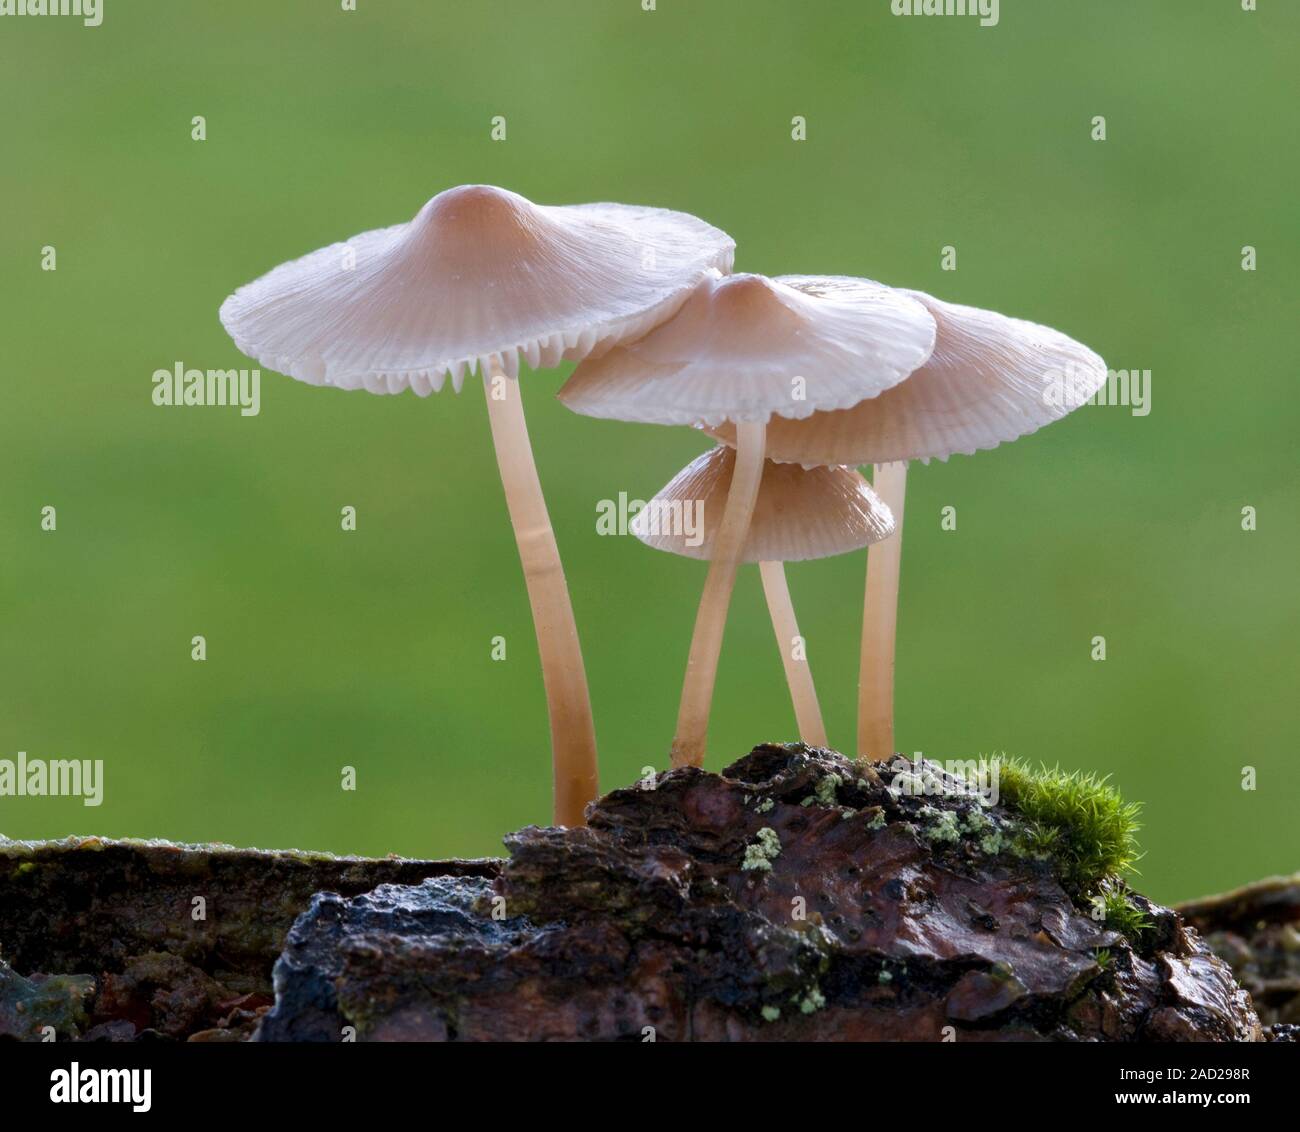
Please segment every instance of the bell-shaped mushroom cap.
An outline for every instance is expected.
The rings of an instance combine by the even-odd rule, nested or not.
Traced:
[[[875,397],[845,410],[815,414],[804,421],[772,421],[767,430],[767,455],[774,460],[805,465],[882,463],[974,453],[1023,436],[1070,413],[1094,395],[1107,378],[1105,362],[1088,348],[1051,328],[977,308],[943,302],[926,294],[908,291],[932,313],[938,327],[933,353],[925,364],[905,380]],[[735,429],[725,426],[705,430],[724,443],[735,444]]]
[[[850,552],[887,538],[895,529],[894,517],[864,478],[854,468],[820,467],[809,469],[766,461],[741,558],[744,562],[812,560]],[[702,455],[677,474],[633,519],[628,529],[644,544],[683,556],[710,561],[717,529],[721,524],[735,464],[735,452],[720,445]]]
[[[458,390],[466,372],[494,363],[516,377],[521,356],[534,368],[580,359],[599,347],[643,333],[672,314],[702,279],[733,264],[734,241],[721,231],[686,213],[618,204],[540,206],[504,189],[475,185],[449,189],[430,200],[409,223],[365,233],[284,264],[232,294],[220,308],[221,321],[242,351],[269,367],[308,383],[394,394],[410,386],[421,396],[442,388],[447,372]]]
[[[568,407],[584,415],[647,423],[716,425],[726,421],[766,421],[773,415],[799,419],[819,410],[846,408],[891,387],[924,362],[934,345],[935,321],[921,304],[903,293],[869,281],[845,277],[786,276],[772,279],[748,273],[713,279],[699,287],[673,318],[638,340],[628,342],[580,365],[558,394]]]

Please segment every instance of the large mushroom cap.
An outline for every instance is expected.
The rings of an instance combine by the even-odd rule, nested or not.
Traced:
[[[675,316],[640,339],[625,343],[579,366],[558,396],[570,408],[585,415],[645,423],[718,425],[724,421],[766,421],[772,416],[803,418],[818,410],[846,408],[891,387],[924,362],[934,345],[935,322],[922,304],[903,293],[869,281],[845,277],[787,276],[772,279],[746,273],[711,279],[695,291]]]
[[[973,453],[1021,437],[1068,414],[1091,398],[1106,380],[1106,363],[1087,347],[1048,327],[981,309],[943,302],[921,292],[907,292],[931,312],[938,328],[933,354],[915,373],[878,396],[847,409],[817,413],[803,421],[774,420],[768,425],[766,453],[770,459],[807,465],[884,463]],[[726,444],[735,444],[735,429],[727,425],[705,430]]]
[[[766,461],[741,560],[747,562],[811,560],[851,552],[888,537],[896,529],[892,514],[857,470],[841,467],[808,468]],[[735,451],[722,445],[702,455],[681,471],[634,517],[629,530],[646,545],[687,557],[710,560],[716,534],[723,517],[735,463]]]
[[[441,388],[448,372],[458,389],[465,373],[495,363],[516,377],[521,356],[534,368],[580,359],[597,348],[642,333],[672,314],[704,277],[731,268],[735,243],[723,232],[686,213],[618,204],[539,206],[512,192],[477,184],[450,189],[432,198],[409,223],[363,233],[279,266],[231,295],[220,308],[221,321],[242,351],[269,367],[309,383],[395,394],[410,386],[421,396]]]

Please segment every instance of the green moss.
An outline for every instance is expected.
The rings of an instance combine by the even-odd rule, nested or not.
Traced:
[[[1090,890],[1105,878],[1133,869],[1139,854],[1136,838],[1140,805],[1125,801],[1107,780],[1088,772],[1068,772],[1044,766],[1035,769],[1022,760],[1002,760],[999,773],[999,788],[1002,801],[1028,821],[1016,848],[1027,855],[1052,859],[1065,883],[1077,892]]]
[[[763,827],[757,831],[755,842],[746,846],[741,869],[753,871],[771,871],[771,861],[780,854],[781,848],[779,838],[775,830],[769,827]]]
[[[1041,861],[1048,861],[1052,859],[1060,838],[1059,831],[1053,828],[1039,825],[1033,821],[1015,828],[1009,847],[1014,856]]]
[[[1134,943],[1138,942],[1143,934],[1154,926],[1141,909],[1136,905],[1127,891],[1121,885],[1110,882],[1102,883],[1095,898],[1095,907],[1099,918],[1104,918],[1105,926],[1118,932]]]

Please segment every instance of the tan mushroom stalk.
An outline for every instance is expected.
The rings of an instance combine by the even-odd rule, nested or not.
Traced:
[[[707,573],[688,656],[675,734],[670,753],[672,766],[702,766],[706,750],[708,726],[719,658],[736,572],[760,482],[763,459],[765,422],[743,421],[737,423],[737,458],[718,535],[716,556]]]
[[[240,348],[263,364],[307,383],[393,395],[409,388],[422,397],[442,389],[448,374],[457,393],[468,373],[483,379],[496,455],[532,608],[551,724],[557,824],[581,825],[585,806],[597,793],[596,746],[584,666],[564,573],[534,463],[518,382],[521,359],[534,369],[582,358],[644,333],[673,314],[703,279],[730,268],[735,244],[726,234],[688,214],[617,204],[538,206],[516,194],[489,186],[462,186],[434,196],[407,224],[366,232],[279,266],[226,299],[220,319]]]
[[[767,435],[767,457],[808,467],[824,464],[875,465],[875,488],[893,513],[899,533],[871,550],[868,565],[859,686],[858,755],[883,758],[895,751],[893,677],[906,461],[975,453],[1017,438],[1061,418],[1089,400],[1106,380],[1105,362],[1087,347],[1048,327],[980,309],[943,302],[920,292],[904,291],[928,309],[938,328],[932,356],[907,379],[849,409],[816,413],[801,421],[774,421]],[[734,445],[734,433],[726,425],[707,429],[717,438]]]
[[[895,534],[870,551],[864,594],[858,689],[857,749],[860,755],[883,759],[894,752],[894,699],[896,643],[907,464],[901,462],[874,465],[872,484],[894,517]]]
[[[702,765],[717,665],[735,575],[759,489],[769,419],[807,417],[818,410],[849,407],[890,387],[921,364],[933,348],[934,322],[921,304],[899,292],[865,281],[831,277],[770,278],[736,274],[704,283],[673,318],[645,336],[580,365],[559,394],[570,409],[590,416],[663,424],[728,426],[738,452],[692,637],[672,753],[673,766]]]
[[[808,659],[798,648],[802,638],[790,593],[783,562],[774,560],[759,561],[760,576],[792,702],[800,738],[807,746],[828,747],[828,738]]]
[[[851,552],[886,538],[894,529],[893,519],[864,478],[853,469],[819,467],[811,470],[765,461],[746,537],[739,553],[739,562],[758,564],[801,738],[807,745],[825,747],[828,741],[806,653],[796,647],[802,640],[785,576],[784,562],[811,560]],[[633,520],[630,530],[647,545],[686,557],[712,561],[716,552],[718,531],[710,518],[722,512],[728,498],[736,464],[735,452],[723,445],[703,454],[676,475]]]

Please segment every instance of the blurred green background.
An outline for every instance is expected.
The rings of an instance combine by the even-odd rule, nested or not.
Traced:
[[[54,18],[0,19],[0,561],[0,755],[104,759],[106,800],[0,799],[0,831],[25,838],[94,833],[416,855],[494,854],[505,831],[550,817],[546,715],[528,607],[477,387],[424,400],[315,389],[264,371],[261,416],[151,404],[155,369],[241,365],[215,314],[225,294],[280,262],[356,232],[408,219],[433,193],[462,182],[498,183],[544,203],[616,200],[691,210],[735,236],[740,270],[863,274],[1054,325],[1095,347],[1113,367],[1152,370],[1152,412],[1094,406],[1012,446],[914,469],[909,482],[898,670],[898,745],[942,760],[998,750],[1106,773],[1146,807],[1141,887],[1170,901],[1300,866],[1297,826],[1297,402],[1297,6],[1269,0],[1245,14],[1236,0],[1003,1],[995,29],[968,18],[894,18],[885,0],[642,0],[361,0],[354,14],[334,0],[107,0],[102,28]],[[607,787],[665,763],[703,566],[594,533],[598,499],[649,495],[707,444],[694,432],[578,419],[554,401],[562,371],[526,377],[530,422],[584,640]],[[759,741],[793,737],[793,719],[755,569],[737,587],[715,702],[709,765],[718,769]],[[863,555],[789,569],[833,743],[852,746]],[[358,532],[340,532],[342,506],[358,508]],[[38,527],[44,505],[58,507],[57,534]],[[1244,244],[1258,247],[1259,271],[1240,270]],[[958,248],[958,271],[940,271],[942,246]],[[207,662],[190,660],[192,635],[208,638]],[[58,272],[40,270],[42,246],[57,247]],[[1107,117],[1108,141],[1089,139],[1093,115]],[[943,506],[958,508],[957,532],[939,529]],[[340,790],[342,766],[358,768],[358,790]],[[507,141],[489,139],[492,116],[507,117]],[[1090,660],[1092,636],[1107,637],[1108,660]],[[807,117],[808,141],[791,141],[793,116]],[[193,116],[207,117],[208,140],[191,141]],[[1258,531],[1240,529],[1245,505],[1258,508]],[[489,657],[496,634],[508,638],[507,662]],[[1258,789],[1242,791],[1242,767],[1257,767]]]

